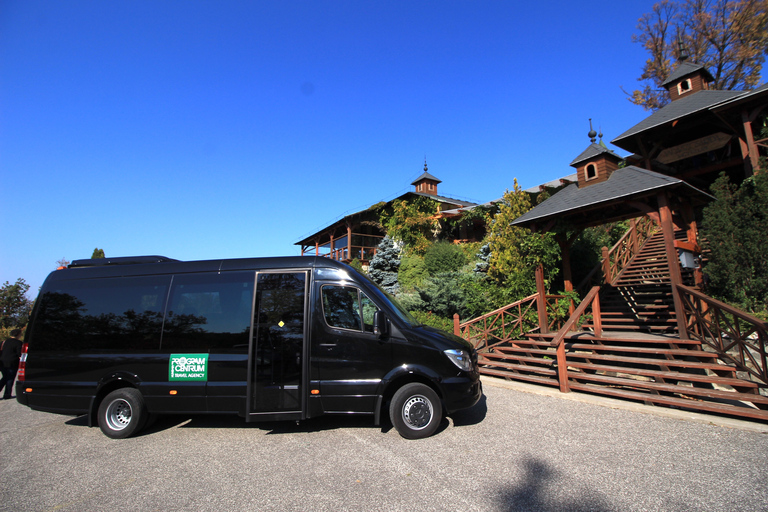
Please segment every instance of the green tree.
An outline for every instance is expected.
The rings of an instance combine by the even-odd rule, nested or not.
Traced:
[[[713,76],[715,89],[726,90],[752,89],[759,83],[762,68],[768,48],[768,0],[663,0],[654,5],[651,12],[645,14],[639,19],[637,28],[639,32],[633,36],[633,41],[642,44],[649,54],[639,81],[644,82],[643,88],[630,94],[630,101],[649,110],[655,110],[670,102],[666,92],[661,86],[676,66],[673,61],[681,58],[681,45],[690,60],[706,67]]]
[[[434,218],[438,211],[438,203],[431,199],[420,196],[411,201],[405,200],[397,200],[389,207],[380,213],[380,222],[390,237],[395,240],[402,241],[406,248],[422,256],[440,230],[439,222]]]
[[[91,257],[91,259],[101,259],[105,258],[105,254],[103,249],[95,248]]]
[[[711,188],[716,200],[704,209],[702,227],[705,251],[709,252],[708,261],[703,269],[708,281],[708,293],[717,298],[762,316],[768,311],[768,253],[765,248],[766,234],[768,230],[768,172],[759,172],[736,186],[723,173]]]
[[[524,271],[526,267],[525,256],[522,251],[522,241],[531,234],[526,228],[512,226],[512,222],[532,208],[530,196],[521,189],[515,178],[512,192],[507,190],[498,206],[499,210],[492,222],[486,240],[490,249],[490,257],[488,263],[488,275],[502,283],[507,281],[514,275]]]
[[[30,286],[20,277],[14,284],[10,284],[7,280],[0,290],[0,328],[6,329],[21,328],[27,324],[29,315],[33,302],[25,296]]]

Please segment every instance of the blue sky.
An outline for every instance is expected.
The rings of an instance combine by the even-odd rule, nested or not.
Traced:
[[[646,53],[632,38],[639,17],[652,8],[653,1],[387,1],[80,1],[0,0],[0,230],[0,283],[25,278],[32,298],[58,260],[88,258],[97,246],[109,256],[158,254],[184,260],[299,254],[295,242],[341,216],[405,193],[423,170],[425,156],[431,174],[442,180],[439,194],[481,203],[498,198],[517,181],[526,188],[572,173],[569,163],[588,146],[589,117],[607,142],[648,115],[621,91],[636,89]]]

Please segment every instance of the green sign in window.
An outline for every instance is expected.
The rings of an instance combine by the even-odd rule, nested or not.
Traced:
[[[169,381],[207,381],[208,354],[171,354],[169,362]]]

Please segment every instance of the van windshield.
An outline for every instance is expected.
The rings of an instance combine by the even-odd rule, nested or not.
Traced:
[[[355,269],[344,270],[327,268],[316,268],[318,277],[323,278],[350,279],[349,273],[356,273],[358,280],[366,282],[370,284],[376,302],[389,304],[392,312],[397,315],[398,318],[412,327],[421,325],[397,300],[397,299],[381,288],[369,278],[356,271]]]
[[[377,291],[380,295],[380,299],[388,301],[391,306],[392,311],[394,311],[400,319],[408,324],[412,327],[421,325],[399,302],[396,298],[378,286],[378,284],[371,281]]]

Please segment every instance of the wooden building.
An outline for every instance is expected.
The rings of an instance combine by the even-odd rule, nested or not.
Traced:
[[[423,173],[411,183],[414,189],[390,201],[378,203],[364,210],[350,214],[306,237],[295,244],[301,246],[301,255],[318,255],[348,263],[356,258],[365,266],[375,254],[377,246],[386,235],[386,231],[379,221],[380,211],[398,200],[412,200],[419,197],[424,197],[434,201],[435,219],[438,221],[458,215],[462,209],[474,207],[476,203],[451,198],[439,195],[438,186],[442,181],[429,173],[425,161]],[[463,233],[465,239],[469,239],[477,237],[474,232]],[[485,226],[477,226],[481,232]]]

